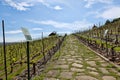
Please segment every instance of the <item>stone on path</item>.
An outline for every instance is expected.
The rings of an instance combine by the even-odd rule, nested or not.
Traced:
[[[101,66],[105,67],[109,65],[108,64],[104,62],[105,63],[101,63]]]
[[[103,60],[99,57],[98,57],[94,60],[101,61]]]
[[[69,65],[55,65],[54,67],[55,69],[59,68],[64,69],[68,69],[69,67]]]
[[[68,62],[72,62],[74,59],[67,59]]]
[[[92,71],[91,70],[90,74],[98,76],[96,75],[99,75],[99,73]]]
[[[103,78],[101,79],[106,80],[115,80],[117,79],[112,76],[103,76]]]
[[[101,72],[105,74],[109,74],[109,72],[104,68],[100,68]]]
[[[72,66],[80,68],[84,66],[82,65],[77,63],[73,63]]]
[[[84,69],[72,68],[71,67],[71,71],[76,72],[83,72],[84,70]]]
[[[79,60],[76,60],[73,62],[78,63],[83,63]]]
[[[59,60],[61,61],[59,61],[55,64],[62,65],[68,63],[65,61]]]
[[[87,67],[87,69],[94,71],[96,71],[96,68],[91,67]]]
[[[95,78],[90,76],[77,76],[75,80],[99,80]]]
[[[46,78],[43,80],[59,80],[61,79],[51,78]]]
[[[57,70],[50,70],[47,74],[48,77],[56,77],[59,73],[61,71]]]
[[[92,66],[96,66],[96,65],[95,61],[88,61],[87,63]]]
[[[60,74],[60,78],[68,79],[72,79],[73,72],[61,72]]]

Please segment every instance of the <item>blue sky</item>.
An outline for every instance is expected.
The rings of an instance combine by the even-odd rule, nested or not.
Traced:
[[[52,32],[53,31],[55,31],[60,34],[69,33],[70,33],[76,30],[83,30],[91,28],[93,24],[97,24],[98,25],[100,21],[100,24],[104,24],[104,22],[108,19],[112,19],[120,17],[120,0],[0,0],[0,21],[4,20],[5,22],[5,27],[6,41],[9,42],[20,41],[25,40],[25,39],[21,31],[21,27],[29,28],[27,29],[29,30],[32,37],[33,38],[40,38],[41,36],[41,32],[45,32],[44,33],[45,36]],[[0,42],[2,42],[2,27],[1,25],[0,32]]]

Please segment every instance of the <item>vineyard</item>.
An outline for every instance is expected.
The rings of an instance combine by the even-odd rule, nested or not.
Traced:
[[[90,80],[97,80],[96,77],[100,80],[107,80],[102,78],[110,76],[112,76],[112,78],[117,78],[112,80],[118,80],[120,79],[118,74],[116,74],[120,72],[120,70],[118,67],[120,64],[120,19],[118,18],[111,21],[107,20],[105,24],[100,26],[101,25],[98,26],[94,25],[93,28],[85,31],[74,32],[76,33],[67,36],[66,34],[63,36],[56,35],[42,38],[40,39],[34,40],[29,42],[30,62],[29,61],[30,67],[30,79],[38,80],[42,80],[47,77],[48,78],[44,80],[49,80],[47,75],[46,75],[48,70],[48,74],[50,74],[49,78],[52,76],[51,80],[55,78],[55,80],[72,80],[79,80],[79,78],[77,74],[81,72],[85,74],[81,74],[83,75],[88,75],[86,76],[88,77],[84,79],[91,78]],[[8,43],[4,46],[6,46],[6,56],[7,76],[8,80],[26,80],[28,79],[27,58],[27,43],[25,42],[20,42],[16,43]],[[3,46],[1,43],[0,48],[0,80],[5,80],[6,75],[5,77],[4,64],[4,53]],[[102,63],[106,61],[102,61],[103,60],[94,53],[97,53],[105,59],[108,59],[108,62],[112,62],[112,67],[111,66],[110,67],[111,63],[108,65],[106,65]],[[47,63],[47,68],[49,68],[50,63],[54,65],[51,65],[58,69],[55,69],[50,67],[53,72],[49,72],[50,69],[47,70],[45,66],[46,66]],[[114,67],[116,71],[117,72],[113,72],[114,74],[111,73],[113,69]],[[103,62],[99,62],[95,60],[99,60]],[[56,63],[57,61],[61,64],[59,64]],[[117,64],[117,69],[115,68],[116,66]],[[92,71],[94,73],[89,73]],[[64,61],[59,61],[59,60],[63,60]],[[103,72],[106,70],[106,73]],[[62,75],[65,74],[66,76]],[[80,77],[82,80],[83,78]],[[93,64],[90,63],[93,62]],[[106,66],[101,66],[104,65]],[[105,70],[102,69],[104,68]],[[93,70],[88,70],[91,69]]]
[[[86,31],[80,32],[79,32],[76,34],[74,35],[77,36],[78,39],[83,42],[83,43],[99,53],[107,58],[111,61],[114,62],[119,65],[120,63],[120,18],[117,18],[110,22],[108,19],[105,24],[106,25],[99,26],[98,28],[95,24],[92,29]]]
[[[37,74],[36,63],[38,63],[39,59],[41,62],[39,62],[41,65],[46,63],[47,61],[48,59],[49,61],[48,55],[51,56],[57,51],[60,46],[62,42],[64,37],[60,36],[62,37],[58,36],[49,36],[51,37],[41,39],[39,40],[35,40],[30,42],[30,67],[35,69],[33,71],[31,74],[31,75],[33,74]],[[16,75],[17,76],[21,74],[19,73],[22,73],[26,68],[27,70],[27,63],[26,59],[27,61],[26,50],[26,42],[20,42],[22,43],[6,44],[6,53],[7,57],[6,55],[7,61],[6,60],[7,66],[7,68],[8,80],[14,79]],[[0,76],[1,78],[5,78],[4,67],[3,58],[4,58],[3,56],[4,52],[3,54],[3,49],[1,45],[0,48],[0,58],[1,56],[0,61]],[[57,46],[57,50],[56,48]],[[25,74],[24,75],[25,77]]]

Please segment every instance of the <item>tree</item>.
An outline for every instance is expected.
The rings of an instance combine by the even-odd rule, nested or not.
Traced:
[[[105,25],[107,25],[111,23],[110,20],[106,20]]]
[[[53,32],[48,35],[51,36],[57,35],[57,34],[54,30]]]
[[[97,27],[94,23],[94,26],[92,28],[93,30],[97,29]]]
[[[117,18],[113,19],[112,23],[113,23],[120,20],[120,18]]]

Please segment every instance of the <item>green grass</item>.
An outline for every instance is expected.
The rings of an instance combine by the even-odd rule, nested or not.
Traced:
[[[113,49],[117,52],[120,52],[120,47],[117,47]]]
[[[101,62],[97,61],[96,60],[96,65],[100,67],[101,66]]]
[[[15,76],[16,76],[20,74],[26,67],[27,66],[22,66],[24,67],[19,67],[19,69],[15,72],[11,74],[8,76],[8,80],[12,80],[14,75]]]

